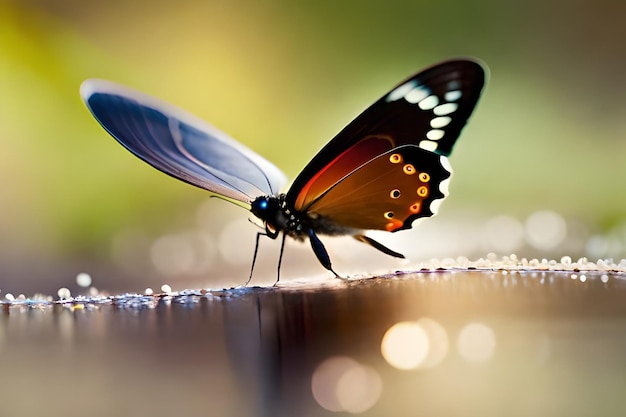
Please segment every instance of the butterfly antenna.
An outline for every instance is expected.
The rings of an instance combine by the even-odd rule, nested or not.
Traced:
[[[264,226],[261,225],[252,219],[250,218],[248,218],[249,223],[250,223],[255,226],[261,229],[264,229]]]

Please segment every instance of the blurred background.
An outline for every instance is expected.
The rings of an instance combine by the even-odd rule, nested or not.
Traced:
[[[77,292],[76,275],[89,274],[97,288],[112,291],[140,291],[167,283],[176,289],[236,285],[247,279],[257,228],[248,222],[250,213],[159,173],[123,149],[96,123],[79,98],[78,87],[85,78],[106,78],[138,89],[191,111],[272,161],[293,179],[315,153],[357,114],[407,76],[438,61],[459,56],[477,56],[489,66],[491,74],[485,93],[451,158],[455,172],[450,195],[438,216],[407,232],[377,235],[384,243],[410,257],[411,263],[401,264],[349,238],[325,239],[336,270],[345,274],[408,267],[431,257],[480,257],[492,252],[499,256],[514,252],[520,257],[622,258],[626,250],[626,202],[623,192],[626,121],[626,55],[624,51],[626,3],[611,1],[498,1],[494,0],[390,1],[325,1],[298,3],[283,1],[153,1],[0,0],[0,288],[3,293],[53,293],[61,286]],[[283,279],[325,273],[306,244],[292,243],[285,249]],[[261,246],[254,284],[273,283],[279,246],[265,238]]]

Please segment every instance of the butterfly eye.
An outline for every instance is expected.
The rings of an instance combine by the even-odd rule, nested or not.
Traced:
[[[389,211],[384,213],[384,217],[388,219],[392,219],[394,217],[394,213],[393,211]]]
[[[421,203],[418,202],[410,206],[410,208],[409,208],[412,213],[419,213],[421,208]]]
[[[419,174],[419,179],[423,182],[428,182],[430,179],[430,175],[428,173],[424,172],[423,172]]]
[[[417,188],[417,195],[421,197],[426,197],[428,194],[428,188],[425,186],[421,186]]]
[[[401,163],[403,160],[401,155],[396,153],[391,155],[390,155],[389,159],[391,163],[398,164],[396,163]]]
[[[408,175],[412,175],[416,173],[414,166],[411,164],[405,164],[403,168],[404,173]]]
[[[258,198],[254,200],[251,204],[251,211],[256,214],[266,212],[269,208],[269,202],[267,198],[265,197],[258,197]]]
[[[390,192],[390,196],[392,199],[396,199],[400,197],[401,194],[400,190],[396,189],[395,189]]]

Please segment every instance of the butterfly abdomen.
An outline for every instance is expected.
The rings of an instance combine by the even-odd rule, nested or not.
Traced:
[[[302,222],[308,228],[313,230],[317,234],[334,236],[351,235],[359,231],[360,229],[345,226],[338,223],[334,220],[318,214],[314,212],[308,212]]]
[[[309,236],[309,231],[312,230],[317,234],[326,235],[341,235],[352,234],[357,230],[353,228],[342,226],[335,221],[313,212],[300,212],[290,207],[285,200],[285,194],[275,196],[262,196],[257,198],[252,202],[250,211],[274,230],[278,232],[282,231],[292,238],[301,241]]]

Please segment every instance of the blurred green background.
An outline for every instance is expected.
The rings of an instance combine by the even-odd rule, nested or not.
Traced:
[[[451,158],[455,173],[450,196],[438,217],[414,230],[382,237],[386,243],[417,261],[430,257],[482,256],[492,251],[499,255],[515,251],[519,257],[579,256],[621,258],[626,248],[626,201],[622,192],[626,169],[626,107],[624,103],[626,56],[624,51],[626,3],[611,1],[504,1],[500,0],[378,1],[153,1],[0,0],[0,289],[5,293],[53,292],[62,285],[74,289],[76,274],[87,271],[101,289],[138,291],[167,282],[176,288],[238,284],[246,278],[257,229],[248,223],[248,213],[157,172],[124,150],[95,122],[79,98],[78,87],[84,79],[94,77],[115,80],[171,102],[203,118],[279,165],[292,179],[317,150],[357,114],[407,76],[438,61],[458,56],[476,56],[489,65],[491,76],[486,91]],[[347,272],[360,272],[398,265],[364,247],[341,239],[329,245],[335,264]],[[284,277],[324,273],[306,246],[295,244],[286,249]],[[257,283],[273,282],[278,246],[262,241]],[[533,235],[533,224],[556,235],[551,244]]]

